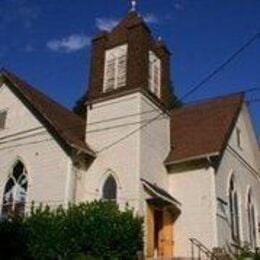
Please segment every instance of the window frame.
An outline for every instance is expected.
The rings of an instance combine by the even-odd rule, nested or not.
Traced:
[[[257,231],[256,222],[257,224],[256,218],[255,207],[253,198],[252,191],[250,188],[247,195],[247,218],[248,224],[249,242],[250,244],[253,249],[257,246]]]
[[[238,127],[237,126],[235,131],[236,133],[236,139],[237,147],[242,150],[243,149],[242,142],[241,133],[241,129]]]
[[[240,213],[240,206],[238,193],[236,185],[234,176],[231,176],[230,180],[229,181],[229,187],[228,191],[229,203],[230,226],[231,232],[231,237],[233,241],[239,243],[241,239],[241,235],[240,218],[241,218]]]
[[[127,69],[128,51],[128,47],[127,43],[122,45],[118,46],[108,50],[106,50],[105,55],[104,70],[103,91],[104,92],[108,92],[125,86],[127,81]],[[109,62],[113,61],[114,59],[114,68],[112,69],[113,73],[113,84],[109,85],[108,86],[108,82],[110,78],[108,74],[108,70],[110,69],[109,64]],[[123,73],[121,72],[124,76],[123,77],[122,83],[120,82],[120,69],[119,65],[120,63],[120,59],[122,59],[122,57],[125,57],[123,61],[124,65]]]
[[[103,184],[102,189],[102,200],[107,201],[117,201],[118,193],[118,185],[115,177],[111,174],[109,175],[108,175]],[[111,191],[112,190],[105,190],[107,187],[107,189],[111,189],[111,187],[115,190]],[[113,193],[112,197],[111,194],[111,193]],[[108,186],[108,185],[112,185],[112,186]]]
[[[2,201],[1,213],[2,217],[7,217],[14,214],[16,215],[24,216],[25,213],[28,194],[29,183],[28,174],[25,166],[23,162],[19,160],[12,166],[11,171],[11,173],[9,174],[4,186]],[[17,172],[15,172],[16,167],[20,166],[23,167],[22,168],[22,172],[18,172],[18,177],[16,176]],[[19,186],[20,190],[21,191],[18,190],[20,198],[19,200],[14,197],[17,197],[17,189]],[[9,189],[7,186],[10,181],[14,182],[13,183]],[[8,193],[10,193],[11,199],[10,198],[6,199],[6,197]],[[24,193],[23,196],[22,195],[21,197],[22,193]],[[12,195],[15,194],[15,196]]]
[[[159,98],[160,98],[161,94],[161,83],[162,67],[162,63],[160,59],[154,52],[150,50],[149,53],[149,66],[148,81],[149,89],[153,94]],[[156,78],[155,75],[155,69],[158,69],[157,77]],[[157,86],[155,80],[157,78]]]
[[[8,110],[7,109],[4,109],[0,110],[0,131],[7,129],[6,128],[7,120]],[[3,126],[1,126],[1,116],[4,115],[3,124]]]

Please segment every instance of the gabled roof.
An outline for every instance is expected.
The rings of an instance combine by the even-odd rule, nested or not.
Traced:
[[[181,162],[190,161],[197,159],[205,158],[209,156],[217,156],[222,154],[236,122],[244,100],[244,93],[237,93],[228,96],[211,99],[194,105],[190,105],[177,109],[172,112],[171,127],[171,141],[172,149],[166,161],[166,165],[176,164]]]
[[[94,152],[91,149],[85,142],[85,122],[78,116],[44,94],[31,86],[23,80],[19,78],[14,74],[6,70],[2,69],[0,72],[0,79],[1,77],[0,88],[2,83],[6,83],[9,87],[14,93],[30,110],[37,118],[56,139],[64,148],[68,148],[80,151],[84,153],[93,157],[95,156]]]

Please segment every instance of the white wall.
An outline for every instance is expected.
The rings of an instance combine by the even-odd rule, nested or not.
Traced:
[[[175,198],[181,202],[181,213],[174,224],[174,239],[175,247],[174,249],[176,257],[192,257],[190,238],[195,238],[197,239],[210,250],[217,245],[216,232],[216,208],[215,185],[215,176],[213,168],[209,168],[201,168],[187,169],[183,171],[170,171],[169,176],[170,192]],[[197,256],[198,251],[195,250],[195,256]]]
[[[256,172],[259,174],[258,161],[259,163],[259,156],[257,159],[258,148],[247,108],[244,106],[236,124],[235,129],[237,126],[241,131],[242,148],[238,147],[236,139],[236,132],[234,128],[233,132],[227,148],[224,154],[219,168],[216,175],[216,191],[217,197],[225,201],[227,204],[224,208],[225,212],[221,211],[220,206],[218,208],[218,242],[219,246],[224,246],[231,241],[230,221],[228,191],[229,186],[228,186],[231,174],[234,174],[236,186],[238,191],[239,198],[241,241],[249,241],[248,221],[247,214],[247,197],[249,188],[251,187],[253,194],[254,203],[256,210],[257,223],[260,223],[260,176]],[[259,232],[257,232],[258,236],[258,246],[260,245],[259,236]]]
[[[111,173],[115,176],[119,187],[118,196],[118,200],[122,207],[127,202],[141,214],[145,214],[144,209],[145,206],[140,178],[144,178],[167,189],[167,173],[163,163],[169,151],[169,118],[164,115],[162,119],[149,123],[147,127],[140,129],[140,127],[147,123],[153,118],[162,112],[161,110],[150,101],[142,93],[134,93],[126,96],[98,103],[88,107],[87,115],[87,130],[86,139],[88,143],[97,153],[97,157],[86,173],[81,174],[80,182],[77,185],[83,194],[78,194],[79,200],[84,199],[100,199],[102,194],[102,186],[107,176]],[[103,150],[105,148],[114,143],[110,148]]]
[[[19,158],[24,163],[28,173],[29,184],[27,201],[29,206],[31,201],[48,203],[54,205],[63,204],[69,200],[71,195],[70,186],[71,162],[69,158],[53,138],[45,129],[41,124],[24,105],[5,85],[0,88],[0,110],[7,109],[8,112],[7,117],[6,128],[0,131],[0,203],[2,203],[3,190],[7,179],[12,167]]]
[[[115,142],[117,142],[122,138],[140,126],[140,98],[138,94],[133,94],[127,96],[95,104],[87,108],[87,129],[86,138],[87,142],[97,154],[97,157],[91,165],[87,172],[83,173],[80,182],[76,185],[81,188],[82,194],[78,194],[78,200],[89,200],[100,199],[102,196],[102,187],[109,174],[112,174],[116,179],[118,187],[118,201],[123,208],[125,203],[129,202],[131,206],[137,209],[139,205],[139,162],[139,134],[138,132],[103,151],[102,150]]]
[[[140,131],[140,163],[141,167],[140,172],[141,177],[147,180],[152,183],[155,183],[159,186],[168,190],[168,174],[167,170],[164,165],[164,162],[169,154],[171,148],[170,145],[170,119],[168,115],[160,110],[151,102],[143,96],[141,100],[141,109],[143,113],[141,116],[141,120],[145,122],[150,122],[147,126]],[[153,111],[149,113],[144,113],[147,111]]]

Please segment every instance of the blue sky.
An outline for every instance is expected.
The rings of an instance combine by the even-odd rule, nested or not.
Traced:
[[[72,107],[76,99],[82,95],[87,87],[88,81],[91,38],[101,29],[108,29],[126,15],[130,1],[123,0],[0,0],[0,65],[5,67],[15,72],[50,96],[68,107]],[[182,96],[193,86],[214,69],[258,31],[260,31],[260,0],[140,0],[137,8],[151,27],[156,37],[162,37],[167,43],[172,53],[172,78],[175,84],[177,95]],[[254,44],[243,53],[212,80],[185,101],[191,101],[252,88],[260,88],[260,38]],[[260,102],[253,102],[250,106],[258,136],[260,134]],[[260,98],[260,90],[247,95],[248,100]]]

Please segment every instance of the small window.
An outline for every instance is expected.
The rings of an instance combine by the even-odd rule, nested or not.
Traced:
[[[241,149],[242,149],[242,145],[241,134],[241,130],[238,128],[236,128],[236,132],[237,146]]]
[[[252,196],[252,194],[251,189],[248,194],[247,204],[248,218],[249,236],[249,240],[252,248],[255,248],[257,246],[256,241],[256,223],[255,210],[253,201]]]
[[[238,196],[235,184],[234,177],[232,177],[229,184],[229,202],[230,218],[231,236],[234,242],[240,243],[240,226],[239,205]]]
[[[111,174],[106,180],[104,184],[102,192],[103,192],[102,197],[105,200],[114,200],[114,202],[117,198],[117,184],[113,176]]]
[[[105,92],[110,91],[118,88],[123,87],[126,85],[126,81],[127,61],[127,45],[124,45],[117,47],[110,50],[106,51],[105,64],[104,87],[103,85],[104,91]]]
[[[1,130],[5,129],[6,125],[7,111],[0,111],[0,130]]]
[[[159,58],[153,53],[155,52],[150,51],[149,54],[149,88],[153,94],[154,93],[156,96],[160,97],[161,78],[161,62]]]

